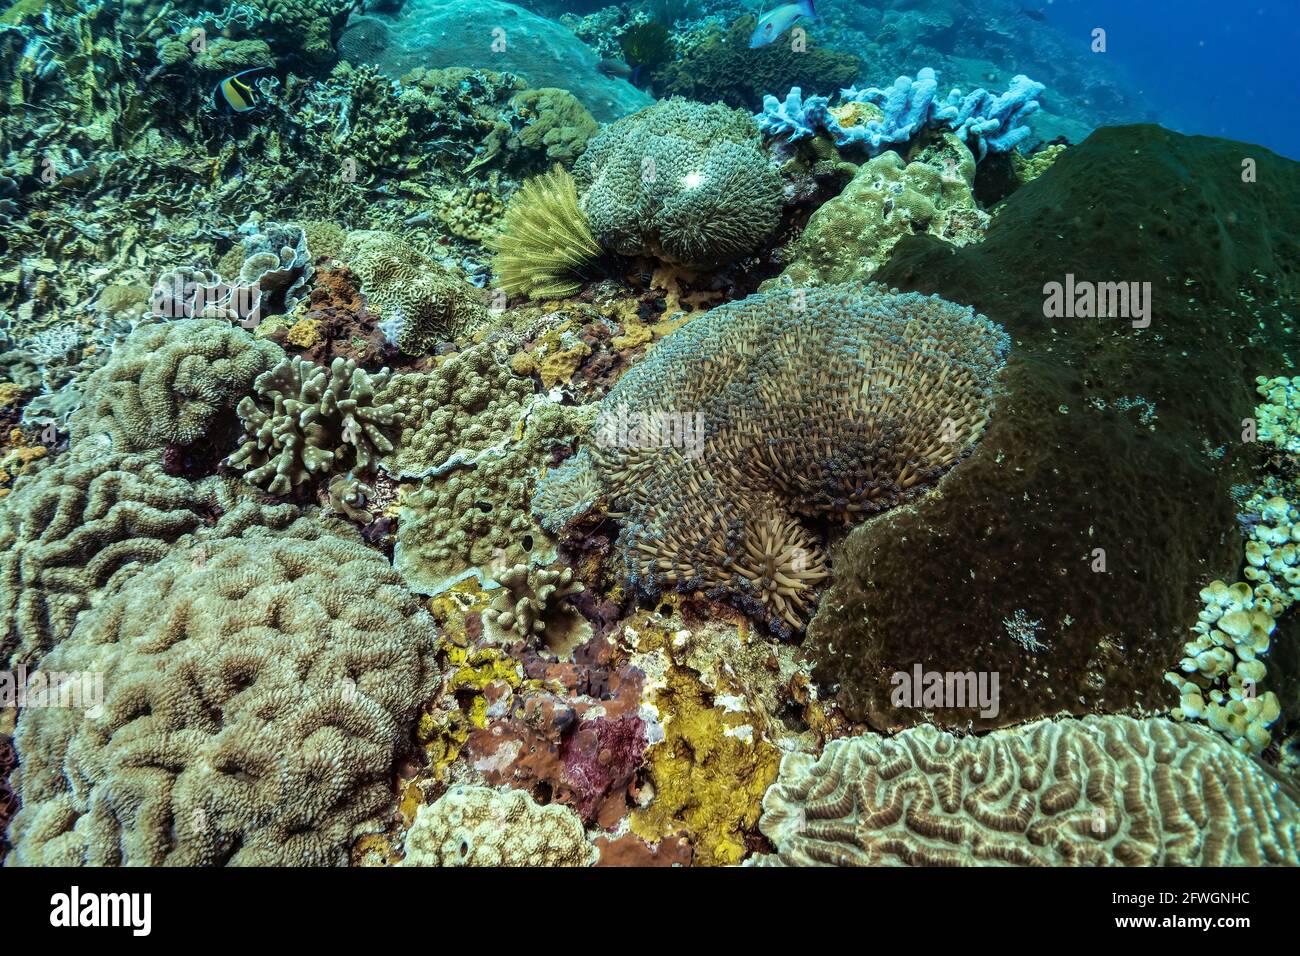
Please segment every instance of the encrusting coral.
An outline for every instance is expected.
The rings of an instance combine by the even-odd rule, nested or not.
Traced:
[[[395,235],[380,231],[360,231],[349,234],[341,255],[362,282],[362,290],[371,306],[382,315],[381,325],[389,341],[407,355],[421,355],[432,350],[438,343],[466,336],[487,324],[489,317],[479,292],[458,276],[430,260]]]
[[[673,97],[611,124],[594,137],[573,169],[594,234],[603,247],[625,255],[649,255],[685,265],[716,266],[755,251],[776,230],[783,203],[783,181],[762,149],[758,133],[748,114],[717,104],[707,105]]]
[[[114,450],[128,452],[191,445],[209,433],[224,415],[232,417],[236,403],[251,390],[255,379],[283,358],[283,352],[273,343],[254,339],[249,333],[222,320],[198,319],[140,325],[115,351],[107,363],[87,379],[86,392],[90,396],[73,429],[74,442],[99,434],[110,435]]]
[[[520,867],[591,866],[598,853],[587,841],[581,819],[571,808],[557,804],[539,805],[523,790],[500,791],[485,787],[457,785],[432,804],[422,804],[406,837],[406,854],[400,866],[453,866]]]
[[[1238,752],[1209,730],[1160,718],[1137,719],[1115,715],[1039,722],[975,737],[956,738],[927,724],[888,738],[872,734],[830,741],[820,757],[791,752],[782,759],[780,777],[765,795],[760,829],[775,845],[778,853],[752,859],[759,865],[1233,865],[1300,864],[1300,792],[1270,768]]]
[[[735,598],[779,629],[802,628],[817,586],[829,574],[816,536],[798,520],[848,522],[902,503],[929,486],[973,448],[990,417],[993,379],[1009,346],[1005,333],[987,318],[937,298],[846,286],[759,295],[719,307],[666,337],[610,391],[602,403],[591,460],[623,526],[620,540],[635,580],[654,589],[669,586]],[[583,481],[575,472],[591,465],[576,457],[547,478],[547,483]]]
[[[871,279],[901,238],[924,232],[959,246],[982,238],[990,217],[976,206],[972,191],[976,168],[973,155],[954,135],[945,133],[928,146],[914,148],[907,161],[889,150],[863,164],[841,193],[820,206],[791,250],[792,260],[780,277],[762,285],[763,290],[788,285],[800,287]]]
[[[73,634],[44,660],[44,671],[103,673],[102,707],[25,709],[15,734],[23,757],[22,810],[13,823],[14,863],[48,865],[342,865],[355,836],[380,827],[392,806],[395,763],[406,751],[418,710],[436,690],[434,623],[377,552],[306,519],[280,534],[259,533],[205,544],[199,553],[174,553],[82,617]]]
[[[564,298],[581,289],[580,275],[583,268],[601,255],[601,249],[592,234],[585,213],[579,205],[574,179],[558,165],[549,173],[528,180],[511,199],[506,208],[501,233],[490,243],[495,252],[493,268],[498,286],[510,295],[522,293],[533,299]]]
[[[388,384],[388,370],[370,374],[350,360],[336,358],[327,370],[297,356],[284,360],[255,380],[256,397],[244,397],[237,409],[245,431],[242,445],[228,460],[232,466],[246,471],[246,480],[277,495],[287,495],[300,484],[341,471],[357,477],[375,468],[379,456],[394,451],[386,431],[396,431],[401,419],[394,405],[377,403],[374,393]]]

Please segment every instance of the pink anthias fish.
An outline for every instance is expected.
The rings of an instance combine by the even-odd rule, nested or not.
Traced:
[[[764,14],[759,20],[750,42],[750,48],[756,48],[770,44],[792,27],[799,18],[818,19],[813,0],[802,0],[802,2],[784,4],[775,8]]]

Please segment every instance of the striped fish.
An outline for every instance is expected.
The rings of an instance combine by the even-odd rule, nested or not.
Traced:
[[[254,110],[258,104],[258,94],[256,89],[246,78],[256,74],[269,72],[268,68],[263,67],[242,71],[220,81],[214,89],[214,99],[219,106],[223,102],[234,113],[244,113]]]

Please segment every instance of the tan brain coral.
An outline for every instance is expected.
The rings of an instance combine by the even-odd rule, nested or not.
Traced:
[[[27,707],[20,717],[15,739],[23,759],[22,810],[12,823],[13,863],[41,865],[341,865],[355,836],[378,827],[393,803],[395,763],[407,748],[417,712],[436,690],[434,623],[379,554],[306,518],[284,533],[250,532],[247,537],[207,543],[201,553],[179,552],[142,574],[83,617],[72,634],[42,662],[46,673],[103,673],[103,713],[66,708]]]
[[[960,740],[927,724],[887,738],[872,734],[831,741],[820,757],[789,753],[782,761],[780,778],[766,793],[760,829],[777,846],[777,854],[753,859],[758,865],[942,865],[965,864],[1050,865],[1225,865],[1300,864],[1300,793],[1294,784],[1205,729],[1160,718],[1104,717],[1047,721]]]

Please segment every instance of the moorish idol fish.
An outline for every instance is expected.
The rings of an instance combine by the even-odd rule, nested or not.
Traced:
[[[269,68],[261,67],[242,71],[220,81],[214,89],[214,98],[218,106],[223,102],[234,113],[244,113],[253,110],[258,104],[258,93],[254,86],[244,79],[254,74],[270,72]]]
[[[770,44],[792,27],[796,20],[803,18],[818,19],[813,0],[801,0],[801,2],[784,4],[775,8],[764,14],[759,20],[750,42],[750,48],[756,48]]]

